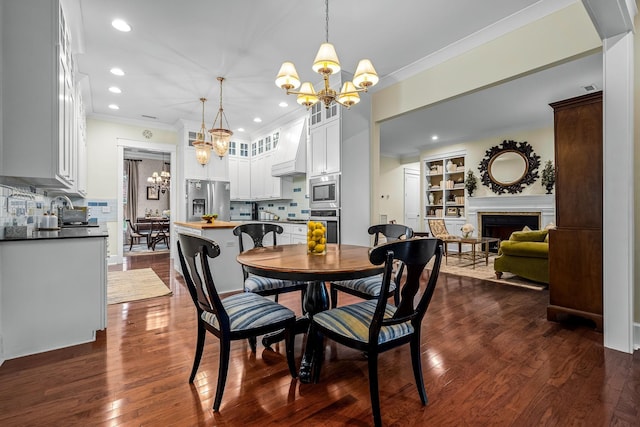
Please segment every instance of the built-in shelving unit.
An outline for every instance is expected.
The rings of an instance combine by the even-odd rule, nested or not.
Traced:
[[[464,183],[465,175],[465,154],[456,154],[451,156],[445,156],[437,158],[432,158],[424,160],[425,186],[425,217],[430,218],[440,218],[444,217],[459,218],[465,216],[465,187]]]

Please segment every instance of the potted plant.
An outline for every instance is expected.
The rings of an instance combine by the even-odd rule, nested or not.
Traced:
[[[474,192],[477,187],[477,180],[472,170],[469,170],[466,177],[465,182],[465,187],[468,193],[469,197],[472,197]]]
[[[546,188],[546,194],[551,194],[551,192],[555,183],[555,173],[554,169],[553,164],[549,159],[545,164],[545,166],[542,172],[542,179],[541,184]]]

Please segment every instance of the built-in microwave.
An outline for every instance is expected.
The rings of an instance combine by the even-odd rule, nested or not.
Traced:
[[[335,174],[334,174],[311,178],[309,181],[309,196],[310,200],[309,204],[311,209],[340,208],[340,175]]]

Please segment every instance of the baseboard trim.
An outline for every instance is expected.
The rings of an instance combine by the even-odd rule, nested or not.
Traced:
[[[633,328],[633,346],[634,350],[636,350],[640,349],[640,323],[635,323],[634,321]]]

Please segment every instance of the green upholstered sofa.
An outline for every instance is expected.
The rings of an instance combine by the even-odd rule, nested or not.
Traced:
[[[497,279],[501,278],[503,272],[509,272],[521,277],[534,281],[549,284],[548,244],[548,229],[543,230],[525,231],[513,232],[508,240],[501,242],[498,255],[494,262],[494,268]]]

